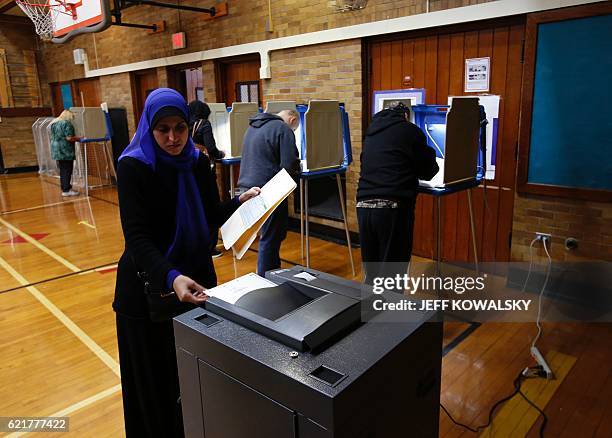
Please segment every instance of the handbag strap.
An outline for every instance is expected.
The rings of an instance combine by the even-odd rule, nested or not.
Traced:
[[[191,135],[192,137],[193,138],[200,127],[203,121],[202,119],[198,119],[194,124],[193,126]]]

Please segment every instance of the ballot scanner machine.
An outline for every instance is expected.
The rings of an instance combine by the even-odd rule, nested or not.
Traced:
[[[233,304],[211,297],[205,305],[175,318],[174,324],[185,433],[187,437],[228,438],[283,438],[380,437],[401,436],[438,437],[442,335],[442,326],[434,312],[399,312],[388,322],[388,312],[368,313],[371,298],[400,302],[403,296],[390,292],[374,296],[363,291],[361,284],[317,271],[297,266],[293,268],[267,272],[266,276],[277,287],[249,292]]]

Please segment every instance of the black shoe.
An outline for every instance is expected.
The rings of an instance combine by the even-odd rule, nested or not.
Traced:
[[[218,249],[215,249],[211,251],[212,258],[217,258],[223,255],[223,253],[222,252],[217,250]]]

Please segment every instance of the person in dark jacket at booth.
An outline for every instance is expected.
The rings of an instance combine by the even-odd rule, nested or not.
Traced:
[[[414,215],[419,179],[430,180],[439,170],[436,160],[435,151],[427,145],[425,134],[410,121],[410,109],[401,102],[392,102],[389,109],[385,109],[375,114],[367,131],[361,154],[361,169],[357,192],[357,214],[361,244],[361,251],[366,275],[365,282],[371,285],[375,276],[392,276],[406,273],[411,258],[413,239]]]
[[[253,188],[225,203],[220,202],[215,178],[210,171],[210,160],[197,150],[189,135],[187,102],[173,89],[161,88],[154,91],[147,97],[143,113],[132,141],[120,157],[117,172],[120,216],[125,242],[125,249],[118,263],[117,278],[113,307],[115,311],[126,437],[180,437],[184,436],[172,317],[203,303],[207,298],[205,290],[218,284],[210,252],[209,227],[221,225],[243,202],[259,194],[259,188]]]
[[[204,102],[196,100],[189,103],[189,110],[190,114],[189,127],[194,142],[197,147],[208,156],[214,169],[214,162],[225,157],[225,153],[217,148],[213,132],[212,126],[209,120],[211,112],[210,107]]]
[[[276,175],[281,169],[285,169],[294,179],[298,178],[300,169],[299,160],[294,131],[299,127],[299,114],[294,110],[283,110],[277,114],[261,113],[251,118],[244,139],[238,186],[241,191],[253,186],[261,187]],[[279,253],[282,241],[285,239],[288,222],[288,201],[284,200],[261,228],[258,252],[257,273],[262,276],[269,270],[280,268],[280,257]]]

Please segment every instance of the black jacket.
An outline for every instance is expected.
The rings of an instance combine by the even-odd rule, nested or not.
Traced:
[[[212,125],[208,119],[200,119],[190,126],[190,132],[194,131],[192,127],[198,125],[196,130],[192,137],[194,143],[205,147],[210,157],[216,160],[223,158],[224,154],[216,146],[216,142],[213,135]]]
[[[299,157],[296,145],[295,135],[289,126],[278,116],[266,113],[261,113],[251,118],[249,122],[250,127],[246,131],[244,138],[239,180],[238,187],[249,188],[254,186],[261,187],[271,179],[283,168],[296,180],[299,173]]]
[[[403,202],[413,202],[417,195],[418,179],[430,180],[437,173],[439,169],[435,159],[435,151],[427,145],[425,135],[416,125],[406,121],[402,113],[390,110],[383,110],[376,114],[366,132],[366,136],[361,153],[361,170],[357,193],[357,201],[380,198]]]
[[[143,163],[133,158],[127,157],[120,161],[117,170],[119,203],[121,220],[125,242],[125,250],[119,261],[115,294],[113,308],[119,313],[133,317],[148,317],[148,310],[142,282],[136,274],[142,271],[147,272],[152,291],[166,291],[166,275],[174,267],[163,255],[172,242],[175,231],[175,213],[177,198],[177,189],[176,172],[154,172]],[[209,159],[201,153],[200,158],[195,166],[194,171],[202,199],[208,223],[210,228],[222,225],[238,206],[237,201],[220,202],[215,178],[210,169]],[[202,257],[207,257],[210,262],[206,271],[192,279],[207,288],[214,287],[216,283],[216,277],[209,248],[202,248]]]

